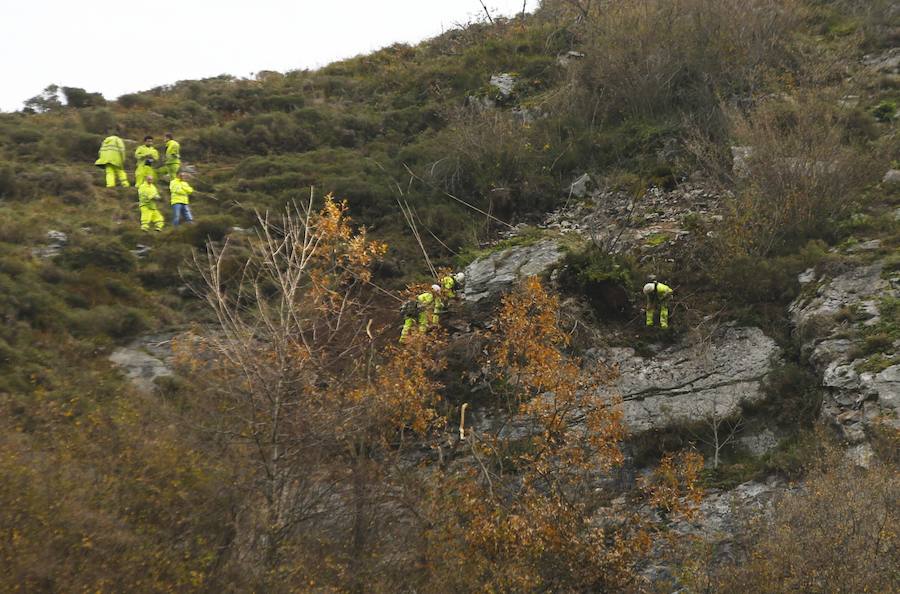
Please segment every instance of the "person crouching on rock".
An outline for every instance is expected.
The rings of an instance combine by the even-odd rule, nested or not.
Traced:
[[[652,276],[649,282],[644,285],[643,292],[646,297],[646,325],[651,328],[654,324],[655,310],[659,307],[659,319],[660,327],[664,329],[668,329],[668,305],[674,290],[666,284],[657,281]]]
[[[405,302],[401,309],[401,313],[404,317],[404,324],[401,331],[400,341],[402,342],[412,329],[418,324],[419,332],[425,333],[432,326],[437,326],[439,322],[440,293],[441,289],[439,285],[432,285],[431,290],[419,294],[414,301]]]

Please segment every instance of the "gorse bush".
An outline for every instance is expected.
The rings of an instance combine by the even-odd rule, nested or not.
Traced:
[[[576,111],[600,112],[616,118],[675,110],[701,112],[714,109],[721,96],[752,95],[759,91],[767,74],[791,61],[789,40],[799,18],[796,2],[776,0],[626,0],[607,4],[587,24],[586,57],[573,76],[570,103]]]
[[[129,272],[135,268],[136,259],[118,238],[101,238],[86,237],[78,239],[77,243],[67,248],[57,260],[59,265],[68,269],[77,270],[93,267],[120,272]]]
[[[854,201],[864,186],[877,180],[878,170],[873,156],[857,151],[845,133],[845,119],[831,100],[805,96],[786,102],[775,99],[763,103],[749,115],[731,112],[731,124],[738,143],[750,147],[742,177],[735,180],[737,184],[736,196],[729,204],[724,228],[721,234],[721,253],[753,257],[768,256],[796,249],[810,239],[831,237],[838,221],[858,206]],[[705,161],[716,176],[730,177],[730,163],[712,158]]]

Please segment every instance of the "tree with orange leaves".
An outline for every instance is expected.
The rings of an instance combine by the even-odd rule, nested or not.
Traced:
[[[469,431],[469,455],[464,466],[447,471],[433,492],[432,525],[426,535],[427,551],[424,563],[443,590],[513,591],[600,590],[625,587],[634,581],[633,565],[649,547],[649,536],[644,530],[609,529],[594,522],[594,512],[599,507],[598,486],[604,473],[623,460],[618,444],[626,435],[616,403],[600,396],[599,388],[614,379],[614,370],[602,366],[585,374],[578,359],[563,354],[569,338],[559,327],[557,298],[543,287],[538,278],[530,278],[516,291],[503,298],[488,363],[497,396],[506,404],[518,429],[491,434]]]
[[[218,321],[217,329],[203,341],[206,356],[195,350],[194,365],[207,395],[208,416],[232,452],[249,464],[247,509],[241,521],[248,547],[258,556],[262,583],[274,576],[318,574],[343,585],[365,583],[367,560],[377,548],[378,525],[392,480],[407,451],[443,422],[434,407],[439,386],[433,378],[441,363],[429,354],[440,347],[440,335],[417,336],[398,347],[380,350],[373,338],[367,293],[372,264],[384,255],[386,246],[351,227],[346,205],[327,196],[321,209],[314,211],[312,195],[308,203],[291,208],[279,221],[260,215],[258,236],[250,242],[250,253],[238,275],[229,276],[228,245],[208,248],[207,261],[200,266],[204,284],[201,290]]]

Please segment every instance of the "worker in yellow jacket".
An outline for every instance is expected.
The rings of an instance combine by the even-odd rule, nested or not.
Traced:
[[[660,311],[659,316],[660,327],[664,329],[668,329],[668,304],[673,293],[673,289],[667,285],[657,281],[651,277],[650,282],[646,283],[643,288],[643,292],[646,297],[646,325],[650,327],[654,325],[655,310],[658,306]]]
[[[140,186],[143,182],[146,175],[154,173],[154,164],[159,161],[159,154],[157,149],[153,145],[153,137],[149,135],[144,137],[144,144],[138,147],[135,151],[134,155],[136,160],[135,179],[135,185]]]
[[[166,133],[165,136],[166,142],[164,171],[169,175],[170,180],[174,179],[180,168],[181,163],[180,152],[180,145],[173,137],[172,133]]]
[[[172,207],[173,226],[178,226],[183,218],[188,223],[193,223],[193,218],[189,204],[189,197],[194,191],[190,184],[182,178],[182,175],[176,172],[169,186],[171,196],[170,203]]]
[[[430,291],[419,294],[416,298],[413,307],[409,307],[413,303],[405,304],[401,311],[405,317],[403,326],[401,332],[400,341],[402,342],[409,333],[415,326],[418,320],[418,330],[423,333],[427,331],[430,326],[439,324],[439,316],[435,312],[435,307],[440,301],[440,286],[436,285],[432,285]]]
[[[450,299],[455,299],[457,292],[462,290],[464,287],[465,277],[464,273],[460,272],[453,275],[448,274],[441,278],[441,283],[442,295]]]
[[[117,180],[122,187],[130,187],[125,169],[125,146],[123,140],[118,136],[113,134],[104,139],[99,150],[98,159],[95,161],[95,165],[105,169],[106,177],[106,187],[109,188],[115,187]]]
[[[144,181],[138,188],[139,203],[141,219],[141,231],[149,231],[151,227],[157,231],[162,231],[164,224],[164,218],[158,208],[157,202],[160,198],[160,194],[154,182],[153,174],[149,174],[144,177]]]

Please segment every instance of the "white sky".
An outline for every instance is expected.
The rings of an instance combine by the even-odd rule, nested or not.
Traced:
[[[261,70],[282,71],[320,67],[338,59],[354,56],[398,42],[415,43],[484,14],[478,0],[195,0],[92,2],[74,0],[4,0],[0,28],[0,111],[20,110],[23,101],[36,95],[50,83],[101,92],[108,99],[178,81],[227,74],[244,77]],[[521,12],[523,0],[484,0],[494,17]],[[539,0],[527,0],[527,11],[535,10]]]

